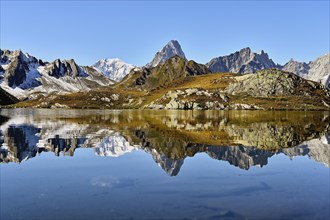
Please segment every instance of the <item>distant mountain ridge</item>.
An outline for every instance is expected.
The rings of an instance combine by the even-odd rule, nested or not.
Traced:
[[[330,53],[327,54],[318,58],[314,61],[309,63],[310,68],[308,74],[308,79],[311,80],[319,82],[324,85],[326,85],[329,89],[330,87]]]
[[[68,60],[62,60],[58,59],[50,63],[49,62],[45,62],[19,50],[15,51],[1,50],[0,84],[2,89],[19,99],[23,99],[27,98],[32,99],[41,95],[48,95],[52,93],[69,93],[79,91],[87,91],[94,88],[109,85],[113,83],[113,81],[109,79],[92,67],[80,66],[72,59]]]
[[[304,78],[307,77],[308,73],[310,69],[310,65],[304,62],[299,62],[292,59],[290,59],[281,69],[285,71],[294,73],[299,76]]]
[[[312,61],[308,63],[295,61],[292,59],[282,67],[282,71],[283,70],[294,73],[297,75],[309,80],[319,82],[324,85],[330,88],[330,53],[327,54],[322,56],[318,58],[314,61]]]
[[[250,48],[249,47],[241,49],[241,50],[226,56],[222,56],[211,59],[208,63],[204,64],[213,72],[228,72],[244,74],[250,73],[254,73],[259,70],[275,68],[281,70],[294,73],[295,74],[306,79],[314,81],[319,82],[329,88],[330,88],[330,55],[329,53],[316,59],[317,60],[307,63],[303,62],[299,62],[292,59],[288,61],[285,65],[275,64],[272,59],[269,58],[268,54],[261,50],[261,52],[257,53],[252,52]]]
[[[95,63],[93,66],[94,67],[101,72],[108,78],[117,82],[121,81],[135,66],[127,63],[123,61],[118,58],[114,58],[112,59],[102,59]]]
[[[228,72],[245,74],[246,73],[253,73],[257,71],[257,70],[275,68],[277,65],[269,58],[268,54],[263,51],[263,50],[259,53],[253,53],[249,47],[241,49],[241,50],[226,56],[222,56],[215,58],[211,59],[206,65],[212,72]]]

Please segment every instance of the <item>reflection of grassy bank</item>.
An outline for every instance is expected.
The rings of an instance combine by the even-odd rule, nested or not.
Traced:
[[[330,123],[329,112],[312,112],[290,111],[184,111],[124,110],[111,115],[111,111],[106,111],[101,114],[89,115],[83,115],[76,117],[60,117],[61,119],[71,123],[86,124],[95,127],[112,129],[120,131],[128,140],[138,144],[141,140],[136,138],[135,131],[144,131],[147,139],[155,145],[160,147],[166,143],[171,142],[179,142],[184,145],[190,143],[194,143],[210,145],[235,145],[254,146],[263,149],[273,150],[297,145],[303,141],[317,138],[328,132]]]
[[[321,161],[327,161],[318,153],[323,151],[324,147],[318,139],[328,133],[330,129],[330,121],[329,112],[259,111],[180,111],[130,110],[118,111],[64,110],[18,109],[14,110],[0,110],[3,116],[16,115],[14,122],[18,124],[10,128],[11,122],[5,122],[2,126],[5,142],[8,146],[8,150],[1,152],[1,161],[20,161],[27,157],[34,157],[38,152],[49,151],[53,152],[57,155],[61,154],[72,156],[76,148],[83,147],[100,147],[105,151],[112,152],[116,147],[120,148],[120,143],[125,143],[125,146],[139,146],[147,152],[153,155],[154,159],[164,165],[166,169],[174,164],[180,165],[185,157],[191,157],[200,152],[205,152],[215,159],[226,160],[245,169],[254,164],[267,164],[267,158],[278,152],[283,152],[286,148],[290,155],[308,154],[311,150],[309,148],[291,152],[294,148],[290,148],[298,145],[313,138],[315,149],[313,156]],[[119,142],[113,139],[114,135],[121,138]],[[37,147],[36,143],[41,144],[42,148]],[[18,131],[22,136],[17,138]],[[325,155],[329,155],[325,149]]]

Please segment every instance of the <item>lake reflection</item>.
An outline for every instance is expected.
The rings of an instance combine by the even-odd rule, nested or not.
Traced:
[[[2,190],[16,190],[11,181],[18,177],[13,173],[8,173],[10,169],[29,166],[27,161],[39,159],[40,166],[46,168],[48,162],[43,160],[43,155],[49,159],[49,152],[57,156],[75,156],[76,166],[87,166],[81,164],[89,162],[91,167],[86,168],[86,172],[93,167],[99,171],[105,168],[104,164],[113,163],[122,177],[102,173],[87,180],[90,186],[98,189],[119,191],[126,199],[127,190],[140,185],[143,174],[139,172],[124,171],[128,165],[136,160],[146,160],[141,170],[154,165],[147,158],[151,158],[170,176],[177,176],[175,181],[190,180],[187,173],[182,174],[184,179],[177,178],[187,162],[187,170],[191,171],[192,164],[186,159],[196,157],[198,166],[202,167],[212,162],[197,180],[186,188],[178,184],[175,190],[169,186],[164,187],[163,182],[158,182],[159,175],[148,170],[147,174],[160,186],[149,185],[147,194],[152,196],[143,197],[146,203],[155,211],[165,204],[179,206],[176,202],[164,200],[164,204],[156,207],[150,201],[161,196],[165,197],[173,193],[181,196],[189,206],[179,211],[172,207],[166,207],[173,213],[165,215],[158,212],[154,215],[138,205],[136,210],[130,207],[129,215],[123,213],[118,206],[113,213],[103,210],[101,215],[93,216],[95,218],[153,218],[179,218],[226,219],[265,218],[265,216],[273,219],[320,218],[329,217],[329,201],[328,197],[330,154],[330,112],[259,111],[163,111],[141,110],[108,111],[92,110],[41,110],[23,109],[11,110],[1,109],[0,114],[0,146],[1,178],[6,178],[1,186]],[[296,164],[305,170],[305,183],[310,182],[310,168],[323,170],[314,184],[322,184],[324,198],[315,194],[308,184],[304,186],[292,179],[298,171],[286,170],[285,177],[290,184],[300,184],[300,190],[309,190],[322,204],[311,206],[309,211],[303,210],[298,211],[292,206],[293,198],[306,197],[304,191],[297,197],[293,191],[287,191],[292,198],[284,201],[285,209],[280,211],[275,215],[268,215],[262,212],[257,215],[240,208],[218,208],[217,203],[210,205],[212,199],[226,198],[227,204],[232,204],[236,198],[246,202],[249,196],[260,194],[260,191],[267,191],[271,197],[267,199],[268,209],[282,200],[271,194],[273,189],[263,176],[276,172],[283,172],[271,167],[267,170],[268,174],[261,174],[250,168],[254,166],[260,167],[278,165],[278,159],[270,161],[270,157],[283,158],[291,158],[308,155],[303,165]],[[224,184],[221,190],[213,188],[220,179],[209,173],[215,169],[213,162],[218,160],[227,162],[235,169],[221,175],[229,175],[228,179],[222,179]],[[18,202],[10,194],[1,196],[2,217],[13,219],[22,218],[8,211],[15,208],[6,201]],[[80,216],[74,213],[55,218],[50,209],[48,215],[39,216],[35,214],[28,217],[53,219],[59,218],[78,219],[92,217],[87,214]],[[244,177],[244,184],[234,188],[230,187],[238,178],[230,176],[242,169],[255,177]],[[66,175],[77,175],[82,179],[89,174],[77,174],[78,168],[68,167],[70,171]],[[109,157],[108,161],[96,159],[89,151],[101,157]],[[85,151],[89,154],[82,159],[76,153]],[[207,189],[200,190],[196,183],[203,183]],[[189,187],[198,191],[189,195]],[[46,185],[51,188],[50,180],[44,180]],[[198,153],[204,153],[202,162]],[[47,192],[56,191],[47,188]],[[83,198],[79,199],[93,199],[93,197]],[[59,157],[59,163],[64,163]]]

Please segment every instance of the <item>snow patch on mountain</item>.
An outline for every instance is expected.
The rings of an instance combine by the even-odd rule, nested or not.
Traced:
[[[62,61],[58,59],[50,63],[41,61],[30,55],[19,50],[17,51],[1,50],[0,86],[7,92],[12,95],[21,100],[28,98],[33,99],[42,95],[46,96],[53,93],[62,94],[74,92],[87,91],[103,86],[107,86],[113,84],[114,82],[106,77],[94,67],[82,66],[77,65],[73,59]]]
[[[118,58],[115,58],[111,59],[102,59],[95,63],[93,66],[94,67],[99,71],[103,73],[106,77],[117,82],[121,81],[135,66],[134,66],[123,61]]]

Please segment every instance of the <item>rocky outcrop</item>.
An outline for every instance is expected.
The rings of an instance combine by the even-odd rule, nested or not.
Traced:
[[[169,42],[158,52],[156,54],[152,61],[150,63],[146,64],[146,67],[149,68],[155,67],[160,64],[164,62],[174,56],[178,56],[186,60],[187,60],[185,55],[183,51],[182,50],[181,46],[178,41],[174,40],[172,40]]]
[[[314,96],[315,93],[321,94],[322,98],[326,99],[328,104],[330,97],[330,91],[318,83],[306,80],[292,73],[282,71],[275,69],[269,70],[261,70],[253,74],[241,76],[236,77],[237,82],[229,85],[225,91],[232,95],[243,93],[247,94],[251,96],[267,97],[274,96],[290,96],[294,95],[303,96]]]
[[[221,92],[216,90],[212,91],[202,89],[198,89],[194,89],[176,90],[168,92],[160,98],[145,106],[144,108],[159,109],[180,109],[184,110],[193,109],[197,110],[208,109],[213,109],[218,110],[225,109],[228,105],[229,100],[228,96]]]
[[[241,74],[249,73],[253,73],[259,70],[264,69],[275,68],[276,64],[269,58],[267,53],[262,50],[260,53],[256,53],[252,52],[250,48],[249,47],[241,49],[241,50],[227,56],[222,56],[215,58],[211,59],[206,65],[212,72],[222,72],[243,73]]]

